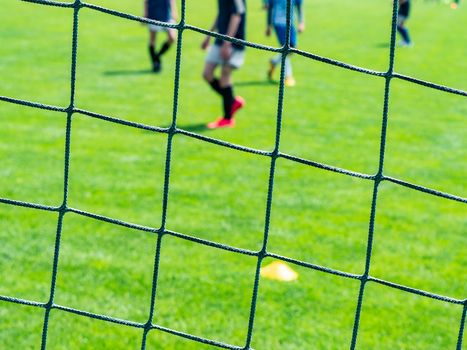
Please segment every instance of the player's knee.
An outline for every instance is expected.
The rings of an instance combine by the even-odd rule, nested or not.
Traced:
[[[230,80],[231,78],[232,72],[230,68],[224,68],[221,73],[221,80]]]
[[[175,34],[171,33],[173,34],[169,34],[168,39],[169,40],[167,40],[170,45],[171,45],[175,42],[175,38],[176,38]]]
[[[207,71],[205,70],[202,75],[204,80],[208,82],[211,82],[213,80],[213,76],[212,72]]]
[[[221,87],[226,87],[230,85],[231,85],[231,78],[230,74],[226,75],[223,74],[220,79],[220,83]]]

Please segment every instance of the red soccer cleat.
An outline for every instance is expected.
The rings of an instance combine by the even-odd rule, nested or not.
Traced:
[[[237,96],[234,101],[232,105],[231,113],[233,117],[236,112],[245,105],[245,101],[241,96]]]
[[[207,128],[212,129],[220,128],[225,127],[234,127],[235,125],[235,121],[232,117],[232,119],[227,119],[223,117],[221,117],[215,121],[207,124]],[[237,109],[240,108],[239,106]]]

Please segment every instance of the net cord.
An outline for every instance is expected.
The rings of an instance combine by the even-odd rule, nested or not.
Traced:
[[[251,349],[260,281],[260,270],[263,260],[268,257],[329,274],[361,281],[356,308],[350,350],[356,348],[365,289],[368,282],[376,283],[390,288],[452,304],[463,305],[457,339],[456,350],[461,350],[467,309],[467,299],[457,299],[375,278],[370,273],[375,221],[379,186],[384,180],[420,192],[467,204],[467,199],[456,195],[436,190],[383,175],[390,88],[392,79],[399,79],[429,88],[461,96],[467,96],[466,91],[426,81],[394,72],[396,31],[398,0],[393,1],[388,70],[384,72],[375,71],[328,58],[290,47],[291,16],[292,8],[291,0],[287,0],[286,46],[278,48],[233,38],[206,30],[186,23],[186,0],[181,0],[181,18],[179,23],[175,24],[156,21],[106,8],[78,0],[69,3],[47,0],[21,0],[42,5],[73,9],[72,51],[71,56],[70,102],[68,107],[55,106],[0,95],[0,101],[33,108],[63,113],[67,115],[65,142],[63,202],[57,207],[5,198],[0,198],[0,203],[15,206],[59,213],[58,216],[49,299],[46,303],[0,295],[0,301],[41,308],[45,309],[42,334],[41,349],[46,350],[49,320],[52,309],[125,326],[142,329],[141,349],[146,350],[147,336],[151,330],[157,330],[190,340],[224,349]],[[170,128],[163,128],[124,120],[81,109],[75,107],[75,94],[78,40],[78,25],[79,11],[84,8],[135,21],[173,28],[178,30],[172,120]],[[280,142],[284,99],[285,59],[290,52],[319,62],[369,75],[381,77],[385,79],[378,171],[374,175],[355,172],[287,154],[280,152]],[[177,127],[177,121],[183,42],[183,33],[186,29],[261,50],[282,53],[274,150],[268,151],[250,148],[187,131]],[[263,241],[261,250],[255,251],[235,247],[168,230],[166,225],[170,183],[173,137],[178,134],[231,149],[271,158]],[[363,275],[356,275],[284,256],[268,252],[267,247],[272,210],[273,194],[276,164],[279,157],[298,163],[333,172],[374,182],[372,201],[370,212],[365,269]],[[148,227],[88,212],[67,206],[68,186],[71,146],[72,122],[74,113],[81,115],[123,125],[129,127],[167,134],[167,142],[161,224],[159,228]],[[148,320],[144,324],[89,312],[55,304],[54,300],[59,262],[61,236],[64,217],[68,212],[92,219],[150,233],[157,236],[154,257],[153,275]],[[257,257],[246,339],[243,346],[229,344],[205,338],[158,325],[153,323],[156,310],[157,290],[162,243],[164,235],[171,236],[210,247],[240,254]]]

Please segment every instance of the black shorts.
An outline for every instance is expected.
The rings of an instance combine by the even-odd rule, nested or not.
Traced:
[[[406,1],[405,3],[401,4],[398,11],[398,15],[402,16],[406,18],[409,16],[410,10],[410,1]]]

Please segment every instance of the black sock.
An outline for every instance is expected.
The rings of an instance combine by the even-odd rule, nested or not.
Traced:
[[[234,99],[233,90],[232,86],[228,86],[224,88],[221,88],[221,92],[223,99],[224,116],[227,120],[232,118],[232,106],[234,102]]]
[[[404,27],[398,26],[397,29],[400,34],[402,37],[405,43],[410,43],[410,38],[408,32],[408,30]]]
[[[210,85],[213,89],[214,90],[219,94],[222,95],[220,84],[219,80],[216,78],[214,78],[213,81],[209,82]]]
[[[158,55],[156,53],[153,45],[150,45],[149,47],[149,51],[152,62],[158,61]]]
[[[165,41],[158,53],[158,56],[160,56],[164,54],[171,46],[172,45],[169,41]]]

